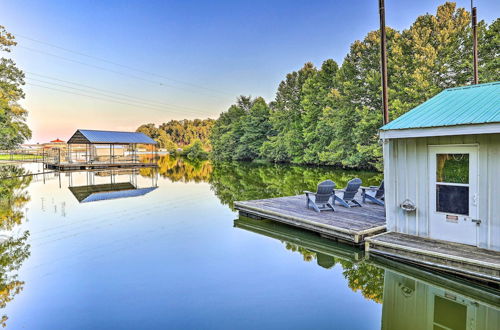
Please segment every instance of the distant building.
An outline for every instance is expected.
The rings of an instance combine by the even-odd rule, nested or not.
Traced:
[[[66,148],[67,146],[66,142],[58,138],[56,139],[51,141],[47,143],[43,143],[42,145],[44,149],[59,148]]]

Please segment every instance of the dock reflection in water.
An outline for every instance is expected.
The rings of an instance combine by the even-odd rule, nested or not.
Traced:
[[[500,329],[500,292],[486,283],[474,283],[466,280],[428,271],[377,256],[368,256],[361,250],[322,238],[313,233],[282,224],[266,220],[257,220],[245,217],[241,217],[233,222],[235,227],[280,240],[287,250],[300,253],[306,262],[316,261],[319,266],[329,269],[337,265],[341,267],[350,288],[354,291],[358,291],[366,298],[383,304],[382,313],[382,329],[392,330],[407,329]]]
[[[69,172],[69,189],[75,197],[80,203],[84,203],[122,198],[142,196],[158,188],[157,181],[157,176],[155,172],[151,172],[151,184],[145,187],[139,187],[137,177],[139,173],[138,169],[130,169],[128,170],[116,170],[94,171],[76,172],[78,173]],[[83,185],[74,185],[74,177],[77,173],[85,177],[86,183]],[[109,180],[108,182],[96,183],[96,178],[101,179],[100,182]]]

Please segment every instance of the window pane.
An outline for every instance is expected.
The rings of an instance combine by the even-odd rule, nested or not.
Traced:
[[[469,183],[469,154],[437,154],[437,171],[436,175],[437,179],[437,182],[458,183],[465,184]]]
[[[434,303],[434,329],[442,329],[465,330],[467,327],[467,307],[464,305],[448,299],[437,296],[435,296]]]
[[[469,187],[460,186],[440,185],[436,185],[436,209],[438,212],[451,213],[465,215],[469,215]]]

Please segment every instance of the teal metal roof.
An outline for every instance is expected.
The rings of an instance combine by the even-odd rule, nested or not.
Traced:
[[[500,122],[500,82],[488,83],[447,89],[382,127],[381,130],[391,130],[448,126],[491,123]]]

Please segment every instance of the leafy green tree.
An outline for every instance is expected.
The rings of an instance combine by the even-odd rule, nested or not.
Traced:
[[[492,82],[500,80],[500,18],[497,18],[492,24],[486,27],[484,26],[484,22],[480,22],[478,49],[479,75],[479,82]]]
[[[192,144],[183,150],[183,155],[187,157],[188,159],[193,160],[203,160],[207,159],[208,155],[209,154],[205,151],[204,151],[202,142],[199,140],[195,140]]]
[[[213,119],[199,119],[189,120],[185,119],[183,120],[172,120],[167,123],[163,123],[158,128],[154,123],[144,124],[137,128],[137,132],[142,132],[158,142],[161,148],[165,148],[170,151],[175,150],[180,147],[184,147],[190,145],[197,140],[201,141],[204,149],[209,151],[210,147],[209,137],[212,128],[215,122]]]
[[[155,124],[151,123],[147,124],[144,124],[138,127],[136,131],[144,134],[155,140],[159,138],[159,132],[158,128],[156,128]]]
[[[177,145],[173,142],[171,138],[165,131],[161,130],[159,130],[159,135],[156,139],[160,148],[162,148],[166,149],[171,152],[176,150],[177,149]]]
[[[329,145],[323,151],[319,151],[320,160],[327,163],[340,165],[344,167],[357,168],[372,168],[380,164],[381,156],[381,149],[378,143],[378,130],[382,122],[381,83],[381,77],[379,65],[380,61],[380,52],[379,31],[372,31],[361,41],[355,41],[338,72],[338,93],[332,94],[332,100],[336,105],[336,109],[326,109],[322,118],[322,130],[333,132],[333,136]],[[397,41],[400,35],[397,31],[387,27],[388,54],[391,58],[397,49]],[[389,62],[389,72],[393,72],[391,62]]]
[[[16,65],[12,59],[1,57],[0,60],[0,149],[14,149],[27,140],[31,138],[32,134],[26,123],[27,111],[19,105],[19,101],[25,97],[22,87],[24,84],[24,74]],[[14,36],[6,31],[4,27],[0,25],[0,52],[10,52],[12,46],[15,46]]]
[[[227,111],[222,113],[216,122],[213,128],[210,136],[210,140],[212,145],[212,159],[216,161],[222,161],[233,160],[235,156],[235,151],[239,144],[244,132],[242,125],[243,120],[250,108],[248,97],[241,96],[237,99],[237,103],[231,106]]]
[[[236,149],[234,159],[241,160],[250,160],[258,158],[262,145],[266,140],[271,131],[271,124],[269,120],[269,107],[263,98],[259,97],[252,101],[251,106],[246,115],[242,119],[241,125],[242,135],[239,140],[239,143]]]
[[[303,109],[301,103],[303,96],[303,87],[308,78],[312,77],[317,71],[313,64],[308,62],[298,71],[287,74],[286,79],[279,84],[276,96],[275,101],[271,103],[271,112],[270,119],[273,129],[277,134],[264,143],[261,152],[262,157],[277,162],[285,162],[302,163],[304,154],[305,145],[302,132],[303,126],[302,119]]]
[[[321,68],[305,82],[302,91],[303,95],[301,101],[301,105],[303,109],[302,119],[303,129],[303,137],[305,144],[303,162],[310,164],[318,164],[322,162],[319,158],[319,154],[329,146],[333,137],[332,131],[325,127],[322,123],[324,113],[328,113],[336,107],[336,97],[338,94],[338,81],[337,77],[338,65],[334,60],[330,59],[324,62]]]
[[[396,64],[395,70],[400,73],[397,80],[391,81],[398,92],[392,98],[399,101],[395,109],[395,118],[440,92],[445,88],[461,86],[472,82],[472,44],[470,23],[471,19],[470,14],[463,8],[456,8],[456,3],[447,2],[438,7],[435,15],[427,14],[418,17],[408,30],[403,30],[400,41],[401,53],[391,61]]]
[[[254,139],[245,139],[244,124],[250,122],[247,116],[251,107],[251,99],[241,99],[232,111],[240,116],[234,120],[227,120],[235,117],[225,113],[216,121],[212,142],[216,151],[214,159],[226,160],[263,158],[275,162],[281,162],[334,165],[349,168],[382,169],[382,150],[377,134],[382,124],[382,116],[379,31],[370,31],[364,39],[355,41],[340,67],[332,60],[326,60],[318,71],[311,63],[306,63],[299,71],[288,74],[278,87],[275,100],[271,102],[269,120],[272,126],[261,146],[259,156],[254,153]],[[437,8],[436,13],[419,16],[409,28],[401,32],[388,27],[386,31],[388,44],[389,102],[390,118],[395,119],[446,88],[470,84],[472,80],[472,45],[470,21],[470,13],[451,2],[447,2]],[[479,46],[479,70],[480,82],[500,81],[500,32],[500,19],[488,26],[484,21],[478,23]]]

